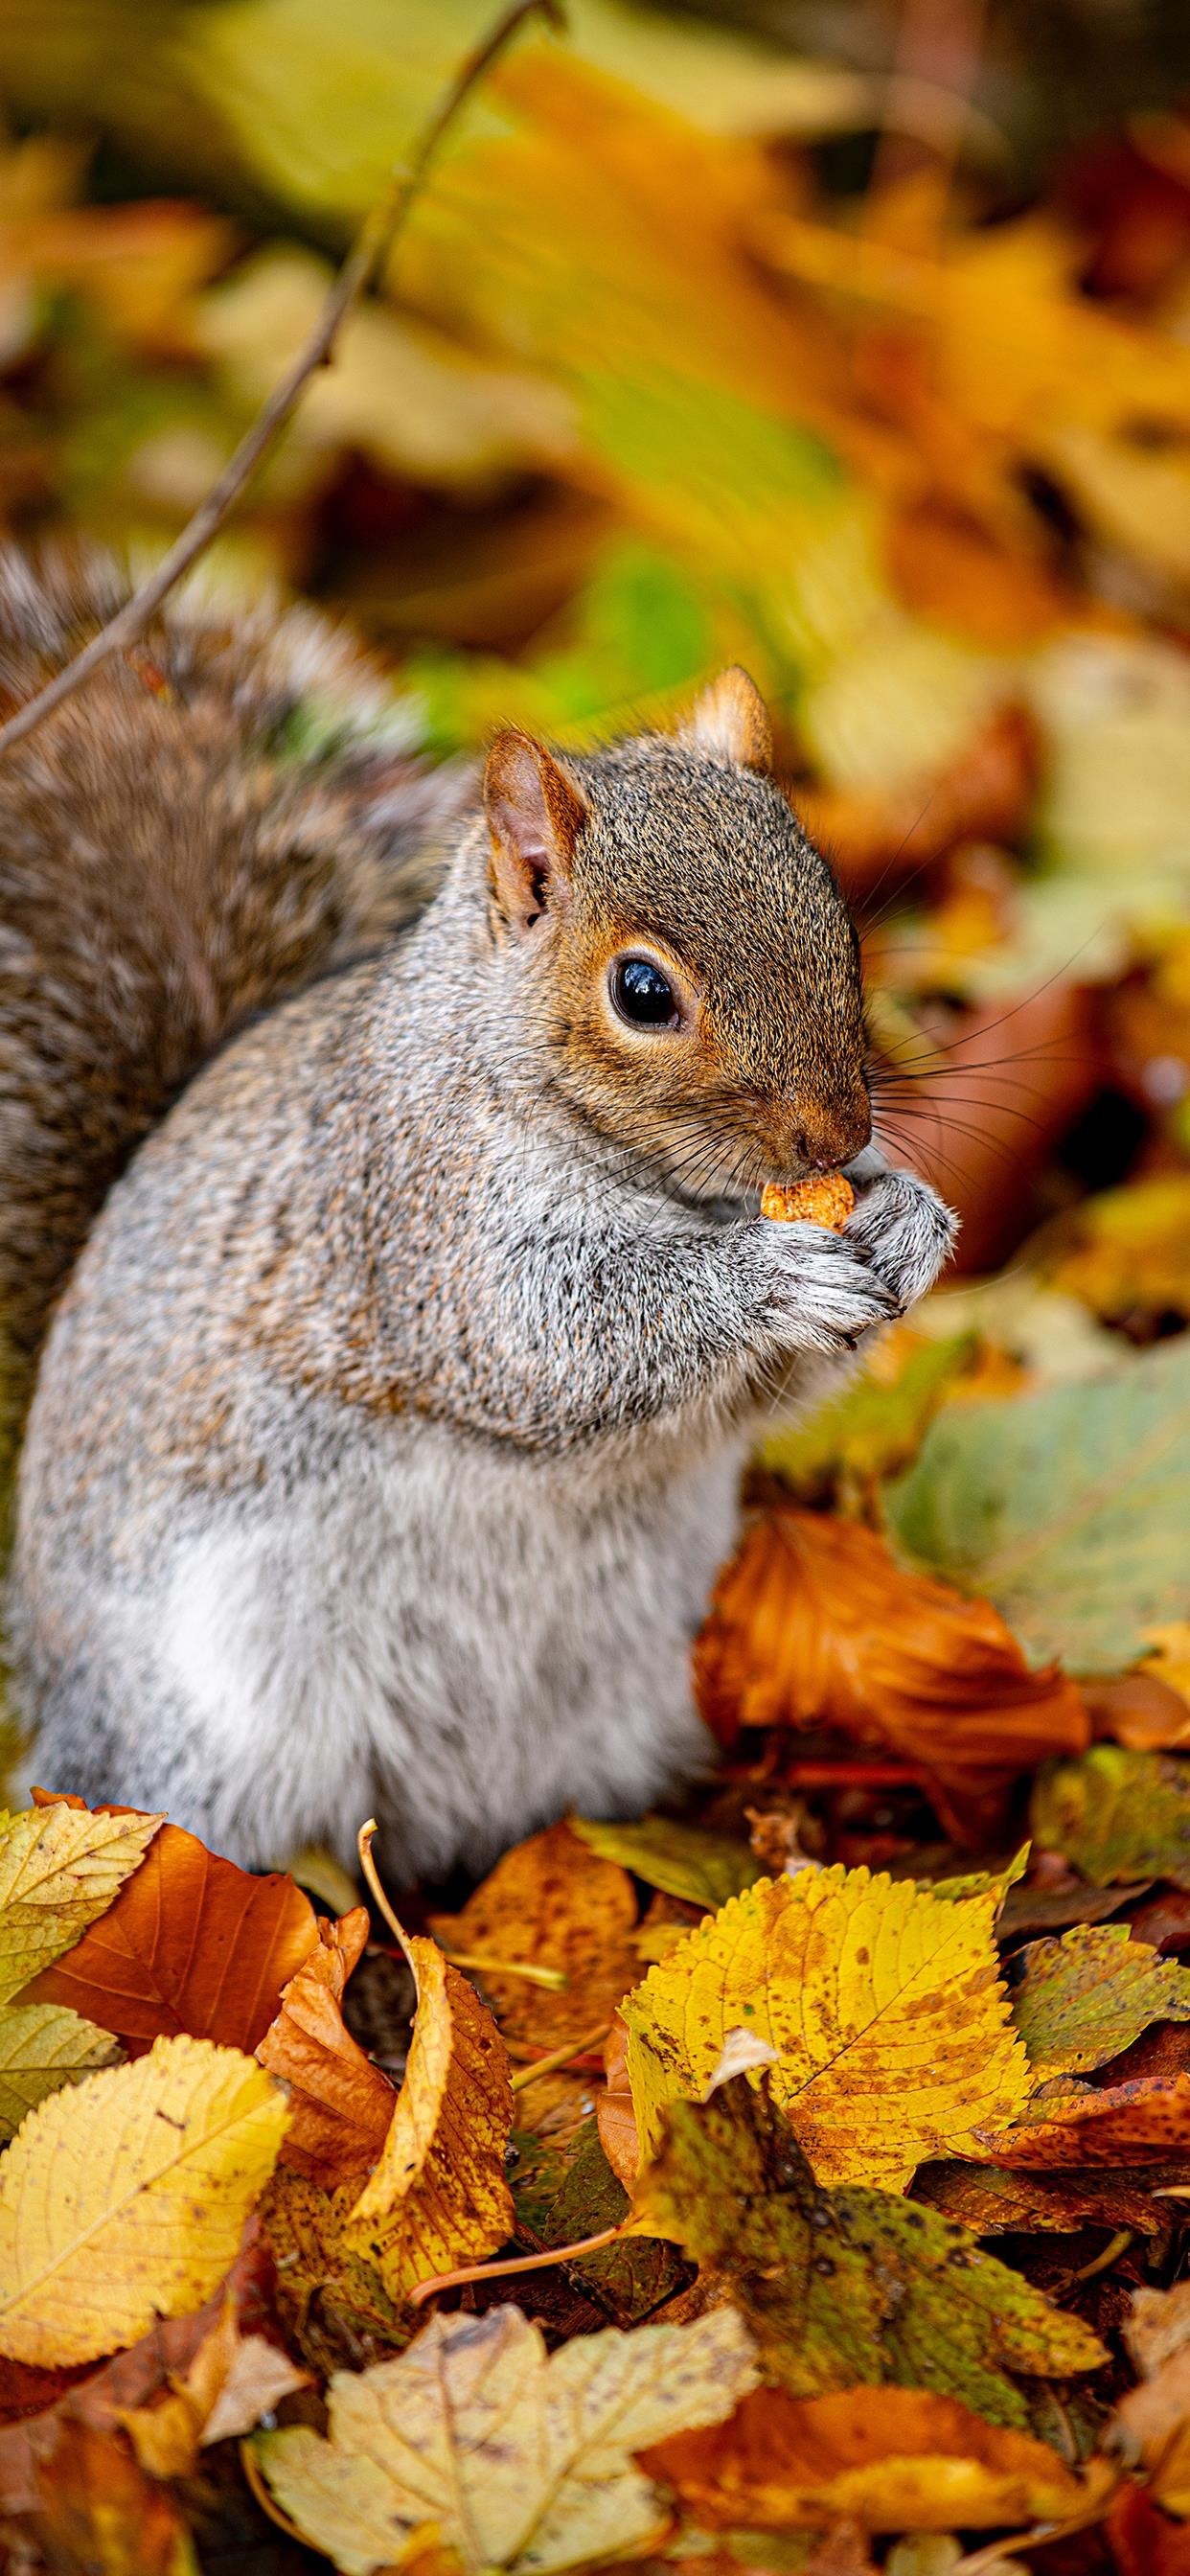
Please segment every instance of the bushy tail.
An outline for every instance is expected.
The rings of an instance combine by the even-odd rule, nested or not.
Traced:
[[[412,725],[355,649],[304,610],[276,618],[191,602],[171,606],[139,645],[115,659],[0,762],[0,1324],[18,1380],[27,1383],[46,1322],[103,1198],[138,1142],[197,1068],[252,1014],[374,945],[417,909],[434,880],[436,853],[465,804],[466,783],[456,771],[426,772],[412,755]],[[128,595],[106,559],[36,566],[13,553],[0,555],[0,711],[8,713],[66,661]]]

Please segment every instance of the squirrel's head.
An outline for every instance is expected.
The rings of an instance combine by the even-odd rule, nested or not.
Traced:
[[[638,1151],[689,1197],[744,1196],[770,1179],[787,1181],[849,1161],[870,1137],[858,941],[840,889],[770,776],[771,734],[763,701],[743,670],[730,669],[707,689],[677,736],[646,736],[591,756],[557,756],[518,730],[501,733],[490,751],[485,776],[491,922],[509,976],[531,980],[541,1076],[605,1136]]]

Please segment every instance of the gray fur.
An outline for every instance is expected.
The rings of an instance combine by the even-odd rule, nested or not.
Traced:
[[[350,1855],[361,1819],[378,1809],[394,1876],[481,1866],[511,1840],[567,1808],[633,1813],[695,1773],[710,1751],[690,1697],[690,1650],[715,1570],[733,1542],[740,1466],[763,1407],[803,1407],[840,1379],[865,1336],[931,1284],[953,1229],[933,1192],[866,1149],[852,1164],[860,1202],[844,1235],[761,1219],[754,1186],[687,1188],[632,1124],[584,1114],[573,1070],[544,1039],[549,942],[495,936],[478,824],[415,929],[252,1024],[198,1075],[110,1192],[59,1305],[41,1361],[22,1468],[12,1613],[22,1704],[40,1731],[34,1768],[47,1785],[161,1808],[247,1863],[273,1862],[312,1839]],[[766,904],[781,898],[783,959],[798,950],[786,916],[804,877],[812,914],[842,905],[773,788],[750,778],[746,795],[774,854],[738,937],[758,990],[765,987]],[[575,766],[613,841],[625,764],[638,840],[641,769],[653,776],[677,848],[720,799],[706,758],[644,748]],[[751,1117],[759,1078],[757,1049],[745,1072]],[[815,1046],[814,1012],[804,998],[802,1046]]]

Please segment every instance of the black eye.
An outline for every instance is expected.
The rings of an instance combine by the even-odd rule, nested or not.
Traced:
[[[677,1025],[678,1008],[673,988],[657,966],[645,957],[628,957],[617,964],[612,975],[612,994],[617,1009],[627,1021],[641,1026],[660,1027]]]

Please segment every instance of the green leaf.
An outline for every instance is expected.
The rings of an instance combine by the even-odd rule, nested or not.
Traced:
[[[688,2283],[691,2274],[674,2245],[660,2237],[629,2235],[575,2264],[573,2279],[617,2327],[629,2328],[651,2315]],[[593,2117],[586,2125],[570,2168],[538,2231],[544,2247],[563,2247],[579,2238],[619,2224],[628,2216],[629,2198],[606,2159]]]
[[[619,1863],[654,1887],[675,1897],[714,1911],[765,1875],[764,1866],[746,1846],[725,1835],[652,1815],[636,1823],[620,1824],[570,1818],[572,1830],[602,1857]]]
[[[48,2003],[0,2008],[0,2142],[11,2138],[30,2109],[67,2082],[76,2082],[118,2056],[117,2040],[67,2007]]]
[[[1190,1342],[1188,1336],[1122,1363],[1084,1384],[1054,1386],[1010,1403],[948,1408],[931,1426],[914,1467],[885,1493],[885,1517],[895,1542],[910,1561],[992,1600],[1037,1663],[1060,1657],[1074,1671],[1116,1673],[1144,1655],[1149,1629],[1185,1615],[1190,1592],[1184,1532],[1190,1524]]]
[[[1098,2340],[1080,2320],[1062,2314],[1037,2290],[982,2250],[971,2232],[914,2203],[862,2185],[820,2190],[786,2124],[766,2094],[736,2078],[705,2104],[675,2103],[668,2108],[660,2153],[636,2185],[637,2217],[682,2244],[701,2264],[729,2274],[733,2297],[758,2340],[766,2378],[799,2397],[885,2381],[955,2396],[994,2423],[1023,2427],[1030,2421],[1025,2399],[1008,2374],[1070,2373],[1096,2367],[1104,2356]]]
[[[1044,1766],[1035,1783],[1030,1810],[1031,1831],[1037,1846],[1065,1854],[1082,1876],[1096,1886],[1159,1877],[1190,1891],[1190,1767],[1173,1758],[1101,1743],[1076,1760],[1055,1762]]]
[[[1014,1993],[1013,2018],[1037,2074],[1042,2079],[1061,2073],[1082,2073],[1107,2063],[1130,2045],[1153,2020],[1190,2021],[1190,1971],[1164,1959],[1150,1945],[1132,1940],[1128,1926],[1078,1926],[1059,1939],[1043,1939],[1029,1945],[1020,1956],[1024,1974]]]
[[[977,1348],[975,1335],[964,1333],[925,1342],[913,1351],[891,1384],[867,1374],[812,1414],[808,1421],[777,1429],[760,1444],[760,1463],[781,1477],[802,1499],[811,1500],[833,1489],[840,1477],[865,1483],[898,1473],[910,1463],[946,1390],[968,1365]]]

